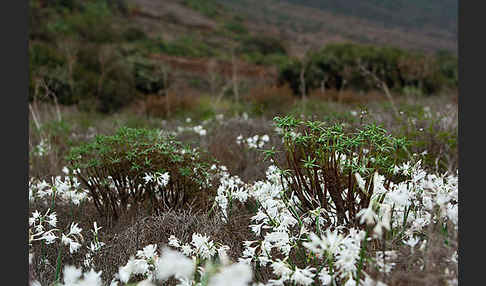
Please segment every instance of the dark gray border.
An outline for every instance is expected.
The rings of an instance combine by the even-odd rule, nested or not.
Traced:
[[[2,58],[1,93],[2,100],[0,118],[2,134],[1,138],[2,146],[2,184],[1,188],[2,196],[2,205],[0,214],[3,222],[2,231],[3,263],[5,271],[2,280],[2,284],[17,285],[27,285],[28,275],[28,196],[27,188],[28,184],[28,108],[27,104],[28,94],[28,10],[29,0],[4,2],[0,17]],[[15,283],[7,283],[11,279]]]
[[[458,44],[459,58],[459,157],[459,199],[460,203],[459,210],[459,285],[479,285],[484,284],[482,276],[484,263],[484,237],[482,233],[485,206],[483,186],[485,168],[481,166],[484,156],[484,142],[481,135],[485,130],[484,124],[485,106],[483,102],[486,88],[486,60],[485,56],[486,48],[484,37],[485,16],[482,1],[470,1],[458,0],[459,4],[459,21],[458,25],[459,37]],[[470,140],[465,140],[468,135]]]

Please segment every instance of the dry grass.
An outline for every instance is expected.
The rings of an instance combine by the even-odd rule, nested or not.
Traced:
[[[394,245],[393,247],[398,253],[397,259],[393,261],[395,265],[392,272],[386,275],[370,268],[367,272],[371,276],[390,285],[397,285],[401,286],[408,285],[417,285],[421,286],[432,285],[437,286],[448,285],[447,282],[458,275],[458,270],[450,260],[455,250],[458,246],[458,234],[454,231],[448,235],[447,246],[445,242],[446,237],[443,235],[439,225],[430,225],[427,231],[428,246],[424,249],[420,249],[419,244],[412,253],[410,247],[403,245]],[[450,273],[445,273],[445,268],[451,269]]]
[[[162,96],[152,95],[148,96],[144,103],[145,111],[146,115],[157,117],[161,117],[165,118],[170,116],[179,112],[189,112],[196,109],[198,107],[199,99],[198,97],[191,94],[187,94],[179,93],[169,92],[167,96]]]
[[[118,271],[118,267],[125,265],[131,256],[148,244],[156,244],[160,247],[167,246],[168,238],[172,235],[176,236],[182,243],[190,243],[195,232],[209,236],[212,241],[230,246],[229,254],[233,261],[237,261],[243,250],[242,241],[254,239],[248,227],[251,213],[242,206],[234,209],[235,214],[227,223],[223,223],[218,217],[190,210],[174,211],[169,211],[157,216],[147,216],[142,213],[127,215],[115,227],[103,229],[101,238],[106,244],[101,253],[94,260],[95,265],[99,266],[105,281],[109,281]],[[38,268],[36,272],[46,277],[53,277],[52,271],[43,271]],[[82,250],[74,257],[68,258],[65,262],[75,261],[75,257],[80,258],[86,251]],[[54,261],[57,253],[48,254]]]
[[[274,86],[273,87],[261,88],[261,87],[250,90],[247,96],[246,100],[250,102],[254,111],[258,114],[262,114],[283,115],[291,106],[295,104],[298,98],[294,96],[292,91],[289,86],[285,85],[280,87]]]
[[[258,119],[250,119],[246,120],[239,118],[234,118],[223,123],[212,135],[207,138],[207,148],[210,154],[222,164],[226,166],[231,174],[237,175],[245,181],[250,182],[264,178],[266,170],[271,163],[263,160],[265,156],[260,152],[253,149],[249,149],[243,145],[238,145],[235,140],[240,134],[244,139],[256,135],[262,135],[266,134],[270,136],[270,140],[264,148],[271,148],[268,146],[277,146],[281,144],[279,137],[275,135],[270,121],[262,118]]]
[[[373,91],[362,93],[356,92],[352,90],[342,90],[340,91],[332,89],[326,91],[323,93],[319,90],[314,90],[309,94],[309,98],[313,99],[317,99],[330,102],[334,102],[346,104],[353,104],[357,105],[362,104],[366,104],[372,102],[377,102],[386,100],[386,97],[381,93],[377,91]]]

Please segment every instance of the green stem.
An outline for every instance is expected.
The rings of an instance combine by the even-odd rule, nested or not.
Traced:
[[[58,251],[58,255],[56,265],[55,279],[56,283],[59,282],[60,276],[61,267],[62,263],[62,248],[63,250],[62,244],[61,244]]]
[[[364,262],[364,258],[366,251],[365,252],[366,246],[366,244],[368,236],[368,231],[366,231],[364,241],[363,239],[363,244],[361,248],[360,259],[358,266],[357,273],[356,281],[356,285],[359,286],[359,283],[362,270]]]

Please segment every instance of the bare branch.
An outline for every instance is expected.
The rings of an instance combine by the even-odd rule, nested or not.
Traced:
[[[373,72],[372,72],[368,69],[360,62],[358,62],[358,66],[362,75],[367,76],[373,79],[379,88],[381,88],[387,97],[391,104],[393,110],[396,116],[399,117],[399,113],[397,109],[392,96],[386,83],[386,82],[381,79]]]

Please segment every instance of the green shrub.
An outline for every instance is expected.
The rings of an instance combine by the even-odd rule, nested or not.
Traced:
[[[119,37],[116,32],[112,27],[113,13],[105,1],[96,1],[94,2],[86,2],[83,6],[83,11],[67,15],[63,21],[65,21],[67,29],[72,33],[78,35],[83,39],[91,42],[100,43],[107,43],[115,41],[119,39]]]
[[[49,45],[42,42],[29,42],[29,65],[35,67],[44,66],[51,69],[57,68],[56,67],[64,64],[64,59],[57,50],[53,47]]]
[[[290,85],[297,95],[299,91],[300,81],[299,73],[304,64],[306,87],[308,91],[319,88],[324,81],[326,88],[339,90],[346,88],[368,91],[376,89],[376,82],[371,76],[365,75],[361,69],[363,67],[386,84],[391,91],[402,92],[406,86],[420,89],[425,94],[435,94],[445,87],[453,87],[458,85],[455,77],[457,68],[454,64],[454,58],[445,56],[439,57],[428,56],[421,53],[402,50],[395,47],[363,45],[345,43],[343,44],[329,44],[319,51],[308,54],[303,62],[295,60],[281,67],[279,81]]]
[[[197,39],[192,36],[183,36],[171,42],[163,42],[159,43],[159,52],[160,52],[175,56],[188,57],[208,57],[214,55],[214,51],[207,45],[203,42]]]
[[[68,159],[73,170],[79,169],[77,176],[87,187],[97,209],[101,214],[110,215],[116,220],[122,212],[128,210],[129,206],[143,206],[148,212],[158,212],[162,210],[182,208],[194,203],[197,207],[206,207],[209,202],[210,190],[210,172],[209,163],[202,159],[198,151],[183,145],[169,136],[163,135],[157,130],[121,128],[113,136],[98,135],[93,141],[72,149]],[[157,178],[162,179],[167,172],[168,176],[161,181],[157,182]],[[147,180],[149,176],[155,176],[152,181]]]
[[[95,44],[83,46],[80,50],[78,56],[78,60],[79,64],[75,66],[74,79],[76,83],[76,97],[78,101],[81,100],[93,103],[93,100],[87,98],[94,98],[97,102],[94,109],[106,113],[116,111],[132,102],[136,95],[134,75],[133,67],[132,63],[123,58],[117,50],[106,47],[104,67],[101,66],[99,59],[102,47]]]
[[[248,30],[241,22],[235,21],[234,20],[229,22],[224,25],[224,28],[234,33],[239,34],[247,34],[248,32]]]
[[[190,8],[195,10],[208,17],[212,18],[220,15],[220,10],[224,9],[223,8],[222,6],[213,0],[183,0],[183,4]]]
[[[138,28],[134,27],[129,27],[122,33],[122,37],[127,41],[137,41],[142,40],[147,38],[147,37],[144,31]]]
[[[119,73],[115,73],[111,74],[109,79],[106,80],[103,84],[99,94],[98,93],[99,102],[99,106],[98,111],[105,113],[109,113],[114,112],[129,104],[134,100],[136,95],[133,80],[130,71],[126,70]]]
[[[258,52],[252,52],[250,53],[244,54],[243,53],[242,58],[247,61],[258,65],[272,66],[276,66],[278,68],[284,67],[286,65],[290,62],[290,60],[288,56],[284,54],[274,54],[264,55]]]
[[[144,59],[140,59],[136,58],[138,59],[133,60],[133,75],[134,79],[135,87],[138,91],[144,94],[157,94],[160,90],[164,89],[164,83],[161,75],[160,75],[155,71],[156,67],[149,62]]]
[[[304,212],[322,208],[329,212],[336,213],[339,223],[356,224],[356,214],[362,209],[368,207],[373,190],[372,186],[375,172],[385,175],[385,186],[393,179],[393,168],[399,161],[406,143],[406,139],[398,139],[388,135],[386,130],[374,124],[366,125],[355,132],[348,131],[340,124],[326,126],[326,123],[318,121],[303,121],[290,116],[274,118],[276,125],[283,131],[284,147],[282,151],[285,155],[286,160],[284,165],[279,167],[282,171],[282,177],[289,185],[287,197],[292,193],[296,194],[300,201],[300,211]],[[355,173],[360,174],[365,183],[361,187]],[[333,201],[336,207],[335,211],[328,207],[329,199]],[[266,155],[272,156],[277,153],[270,149]]]
[[[239,52],[244,54],[255,53],[259,53],[266,56],[272,54],[287,54],[286,49],[283,43],[278,39],[267,36],[250,36],[243,40],[239,49]]]

